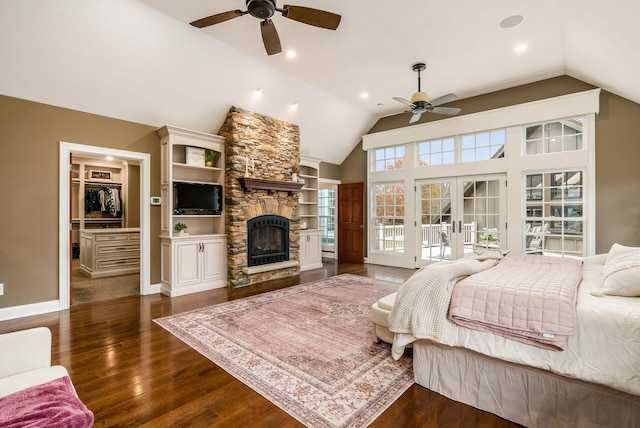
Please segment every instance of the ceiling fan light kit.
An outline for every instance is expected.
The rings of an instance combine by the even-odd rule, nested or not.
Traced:
[[[245,0],[247,11],[235,10],[217,14],[191,22],[190,25],[198,28],[202,28],[224,22],[248,14],[258,19],[262,20],[261,25],[261,32],[265,49],[268,55],[278,54],[282,51],[279,37],[275,26],[270,18],[277,12],[281,13],[283,17],[309,25],[332,30],[336,30],[341,20],[341,16],[330,12],[301,6],[285,5],[281,8],[277,8],[275,0]]]
[[[417,63],[412,66],[412,70],[418,73],[418,91],[413,94],[410,101],[400,97],[393,97],[393,99],[410,107],[410,110],[405,111],[405,113],[413,113],[408,123],[416,123],[420,118],[422,113],[426,112],[447,115],[456,115],[462,110],[458,108],[448,107],[436,107],[438,106],[457,99],[456,95],[452,93],[447,94],[429,101],[426,93],[421,91],[421,77],[420,73],[426,69],[426,65],[423,63]]]

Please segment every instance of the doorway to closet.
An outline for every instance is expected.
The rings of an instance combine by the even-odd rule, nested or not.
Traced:
[[[150,211],[148,205],[150,198],[150,154],[60,142],[60,252],[59,301],[60,309],[67,309],[72,303],[77,304],[120,297],[133,294],[150,294],[159,292],[159,286],[150,286]]]
[[[71,159],[71,240],[72,252],[70,285],[72,305],[107,300],[140,294],[140,172],[139,161],[122,159],[113,156],[78,154],[71,152]]]

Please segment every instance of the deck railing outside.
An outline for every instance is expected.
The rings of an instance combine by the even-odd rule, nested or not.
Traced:
[[[386,251],[400,251],[404,250],[405,225],[375,225],[376,249]],[[446,231],[449,237],[451,234],[451,224],[423,224],[421,227],[421,241],[423,247],[437,247],[442,245],[442,230]],[[476,243],[476,233],[475,222],[463,224],[464,245],[472,245]]]

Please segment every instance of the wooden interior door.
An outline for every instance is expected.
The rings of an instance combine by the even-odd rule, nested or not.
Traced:
[[[364,223],[365,211],[365,202],[364,183],[338,184],[338,261],[343,262],[364,263],[364,257],[365,227]]]

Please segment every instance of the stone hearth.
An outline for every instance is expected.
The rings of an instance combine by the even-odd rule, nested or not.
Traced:
[[[239,180],[244,177],[247,170],[259,179],[291,183],[293,172],[298,172],[300,135],[298,126],[232,106],[218,134],[226,138],[225,218],[228,254],[228,285],[233,287],[244,286],[273,279],[299,275],[299,232],[300,226],[298,193],[296,191],[261,189],[244,189]],[[262,215],[277,215],[289,219],[289,262],[270,265],[263,265],[258,269],[248,267],[247,252],[247,220]],[[255,167],[255,173],[251,169],[252,163]]]

